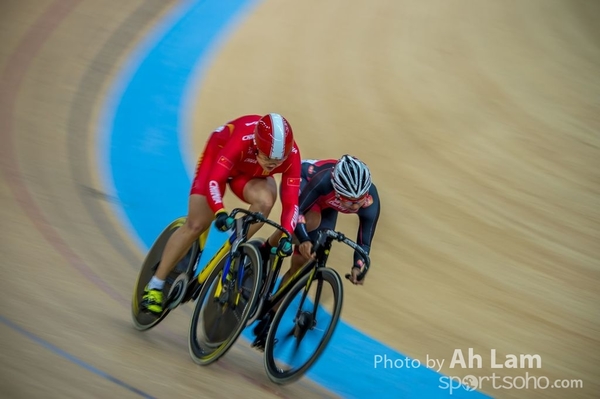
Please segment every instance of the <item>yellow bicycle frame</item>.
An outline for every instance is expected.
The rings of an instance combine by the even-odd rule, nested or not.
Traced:
[[[199,275],[198,280],[199,284],[203,284],[212,272],[220,262],[224,256],[226,256],[231,247],[231,244],[228,238],[217,252],[210,260]],[[199,244],[202,252],[206,243],[207,238],[209,229],[208,229],[199,237]]]
[[[205,266],[201,273],[199,274],[198,279],[199,284],[203,284],[204,282],[226,254],[232,246],[228,238],[219,250],[211,259]],[[200,256],[202,256],[210,230],[210,227],[202,233],[198,239],[199,248],[200,252]],[[181,217],[172,222],[170,228],[172,229],[180,227],[185,223],[186,219],[185,217]]]

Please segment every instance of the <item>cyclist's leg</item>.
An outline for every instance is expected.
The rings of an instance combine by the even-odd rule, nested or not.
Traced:
[[[142,306],[152,313],[162,313],[163,296],[162,291],[166,279],[178,262],[183,258],[195,240],[207,229],[214,218],[214,214],[210,208],[206,199],[208,174],[214,162],[218,147],[216,149],[215,135],[207,143],[203,153],[199,159],[188,202],[188,213],[185,223],[171,235],[166,244],[157,270],[147,286],[142,301]],[[225,185],[219,187],[224,194]]]
[[[205,196],[197,194],[191,194],[189,198],[188,213],[185,223],[171,235],[165,247],[160,264],[155,274],[155,277],[164,281],[174,267],[183,257],[187,252],[193,243],[210,225],[214,217],[213,213],[209,206]]]
[[[250,205],[249,210],[253,212],[261,212],[265,217],[269,217],[271,211],[277,200],[277,185],[273,177],[259,178],[255,178],[244,176],[238,176],[231,180],[229,184],[232,191],[239,199]],[[250,226],[248,232],[248,238],[252,237],[263,225],[263,223],[257,223]]]
[[[178,263],[188,251],[192,244],[199,236],[203,232],[209,227],[214,216],[208,204],[205,196],[193,194],[189,196],[188,215],[185,223],[170,236],[165,246],[160,263],[154,275],[147,286],[143,297],[142,304],[148,311],[158,314],[163,312],[163,295],[162,291],[167,277]]]
[[[214,215],[208,204],[206,197],[208,194],[208,182],[210,171],[214,166],[215,161],[220,148],[217,140],[217,136],[213,134],[207,143],[202,154],[199,159],[191,189],[188,204],[188,214],[185,222],[170,238],[165,248],[161,262],[155,275],[158,278],[164,280],[172,270],[177,263],[187,252],[194,241],[206,230],[210,227],[210,223],[214,220]],[[225,191],[225,183],[219,187],[224,197]]]

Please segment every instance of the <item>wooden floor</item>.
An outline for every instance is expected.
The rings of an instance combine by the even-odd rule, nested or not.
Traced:
[[[347,286],[343,316],[347,322],[398,351],[423,361],[427,356],[446,360],[442,374],[521,376],[525,370],[491,369],[490,352],[496,349],[500,360],[511,354],[539,354],[543,368],[527,370],[531,375],[583,380],[584,389],[494,390],[489,383],[481,390],[497,398],[600,398],[600,23],[600,3],[592,0],[531,0],[516,2],[482,0],[264,1],[256,6],[215,53],[198,85],[189,118],[192,134],[186,161],[191,171],[210,130],[240,113],[282,112],[292,123],[304,158],[336,157],[349,152],[369,163],[382,200],[383,208],[373,247],[373,267],[363,288]],[[241,343],[213,367],[199,369],[188,356],[186,339],[189,312],[181,308],[149,334],[133,330],[129,312],[130,294],[143,254],[113,211],[99,176],[96,143],[101,107],[116,74],[140,40],[178,3],[172,0],[3,0],[0,6],[0,221],[0,241],[3,303],[0,314],[0,398],[240,397],[321,398],[334,396],[305,378],[292,386],[276,387],[267,381],[259,354]],[[456,348],[484,355],[482,369],[448,368]],[[350,267],[350,251],[333,254],[336,269],[342,273]],[[354,233],[356,218],[340,217],[338,228]]]

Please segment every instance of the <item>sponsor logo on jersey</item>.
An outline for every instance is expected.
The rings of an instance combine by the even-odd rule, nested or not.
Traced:
[[[353,211],[349,208],[347,208],[343,207],[340,201],[336,199],[332,199],[326,201],[327,204],[338,211],[346,214],[357,213],[358,211],[359,210]]]
[[[242,137],[242,141],[246,141],[254,139],[254,134],[248,134],[250,135],[246,135]]]
[[[233,162],[226,157],[224,156],[220,156],[217,162],[217,164],[218,164],[224,167],[228,170],[231,170],[233,166]]]
[[[243,162],[246,162],[256,164],[257,162],[258,161],[254,158],[245,158]]]
[[[336,199],[332,199],[327,201],[327,204],[333,207],[338,209],[342,209],[340,201]]]
[[[293,234],[293,230],[295,230],[299,216],[299,209],[298,205],[295,205],[294,208],[294,212],[291,223],[292,232],[289,232]]]
[[[288,186],[297,187],[301,186],[300,185],[301,179],[299,178],[288,178],[287,181]]]
[[[218,204],[222,203],[221,199],[220,188],[219,190],[219,185],[216,181],[212,180],[209,183],[209,190],[212,200],[217,204]]]

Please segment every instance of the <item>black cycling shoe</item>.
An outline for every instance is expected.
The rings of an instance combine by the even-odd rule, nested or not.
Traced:
[[[264,349],[266,342],[267,335],[274,315],[273,312],[269,312],[260,320],[253,330],[253,334],[257,337],[254,340],[250,346],[262,352]]]
[[[262,334],[264,335],[259,336],[255,339],[251,345],[251,347],[261,352],[264,352],[266,343],[267,334]]]

